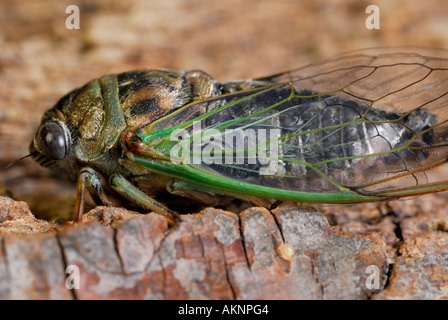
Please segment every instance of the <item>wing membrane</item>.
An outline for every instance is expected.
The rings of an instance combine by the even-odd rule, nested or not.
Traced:
[[[142,129],[138,134],[149,146],[167,157],[182,154],[176,161],[195,170],[257,186],[294,191],[321,193],[337,193],[348,189],[363,195],[381,195],[394,197],[436,191],[446,188],[448,173],[445,168],[448,151],[447,139],[448,101],[448,55],[446,51],[433,49],[376,49],[359,51],[336,57],[292,71],[260,79],[272,85],[220,96],[190,104]]]

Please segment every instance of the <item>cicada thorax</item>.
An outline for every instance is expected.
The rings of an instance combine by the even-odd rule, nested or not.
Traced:
[[[252,80],[222,83],[213,80],[209,75],[202,71],[180,72],[161,70],[141,70],[118,74],[117,79],[120,105],[126,124],[127,129],[134,131],[139,128],[142,128],[177,109],[191,103],[228,93],[242,90],[247,88],[251,88],[255,85]]]

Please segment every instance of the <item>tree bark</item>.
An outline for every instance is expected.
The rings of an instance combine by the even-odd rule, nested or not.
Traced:
[[[66,224],[62,226],[35,218],[24,203],[1,197],[0,202],[0,299],[370,299],[445,299],[448,291],[445,279],[448,270],[447,249],[448,237],[441,226],[447,215],[426,216],[427,227],[420,221],[417,228],[409,227],[418,220],[414,217],[405,220],[403,231],[407,239],[400,244],[395,256],[385,231],[362,235],[341,231],[339,226],[332,227],[325,216],[312,208],[286,203],[271,211],[257,207],[247,209],[238,214],[214,208],[207,208],[196,214],[182,216],[176,225],[170,225],[165,218],[153,213],[140,214],[121,208],[97,207],[84,216],[81,224]],[[420,235],[407,234],[420,231]],[[370,233],[367,228],[361,233]]]
[[[176,226],[170,226],[164,218],[155,214],[142,215],[118,208],[99,207],[86,214],[81,225],[58,227],[41,220],[34,219],[24,204],[3,198],[2,204],[9,203],[8,212],[3,214],[1,229],[0,273],[2,277],[0,299],[365,299],[384,287],[388,270],[387,251],[384,242],[374,236],[361,236],[338,231],[330,227],[324,216],[312,209],[290,204],[283,205],[272,211],[257,207],[246,209],[239,215],[218,209],[208,208],[195,215],[183,215]],[[368,267],[379,271],[377,289],[368,289]],[[74,267],[79,276],[70,286],[65,282],[72,279]],[[79,289],[71,288],[79,280]]]

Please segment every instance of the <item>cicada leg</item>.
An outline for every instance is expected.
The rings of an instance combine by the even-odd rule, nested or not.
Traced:
[[[214,193],[210,190],[206,191],[200,191],[193,187],[191,188],[186,187],[182,187],[184,181],[179,181],[175,179],[171,179],[166,185],[166,190],[171,194],[189,199],[193,201],[207,206],[211,206],[215,207],[217,206],[229,204],[232,198],[227,196]]]
[[[107,192],[109,195],[111,190],[106,190],[108,189],[107,184],[102,176],[97,172],[91,168],[87,167],[82,169],[81,169],[77,182],[77,193],[73,221],[75,222],[79,222],[84,212],[85,192],[87,188],[87,190],[97,204],[102,204],[108,206],[119,206],[120,202],[116,199],[112,197],[107,197]]]
[[[125,198],[137,204],[144,209],[152,211],[165,217],[170,221],[175,222],[175,218],[179,215],[177,213],[171,210],[161,203],[157,201],[151,197],[135,186],[121,175],[117,174],[111,176],[110,180],[110,184],[111,188]]]
[[[269,209],[276,200],[265,199],[248,195],[239,194],[221,190],[210,187],[205,187],[201,185],[190,182],[178,180],[168,184],[167,187],[168,192],[195,200],[206,200],[210,197],[210,193],[214,193],[215,200],[217,195],[231,197],[235,198],[254,204],[254,205],[264,207]]]

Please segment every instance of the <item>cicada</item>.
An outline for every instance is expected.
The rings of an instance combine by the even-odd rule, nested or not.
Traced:
[[[165,200],[164,205],[158,200],[162,194],[181,197],[207,205],[218,205],[222,198],[232,197],[267,207],[275,201],[292,201],[302,203],[350,203],[386,200],[448,190],[448,172],[446,168],[448,152],[448,52],[444,50],[419,48],[392,49],[391,48],[361,50],[341,55],[291,71],[257,79],[223,82],[216,81],[203,71],[178,72],[163,70],[139,70],[103,76],[65,95],[45,114],[30,147],[31,156],[40,164],[56,171],[77,182],[77,192],[74,220],[78,222],[84,210],[84,195],[87,190],[98,204],[111,205],[126,203],[161,214],[172,220],[176,214]]]

